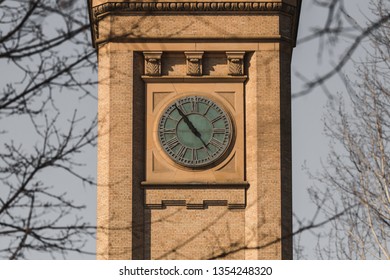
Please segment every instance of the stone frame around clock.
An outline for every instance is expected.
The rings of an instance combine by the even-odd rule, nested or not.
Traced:
[[[228,134],[224,136],[224,143],[220,143],[225,146],[223,146],[219,153],[216,154],[214,158],[209,159],[205,159],[205,163],[199,162],[200,163],[181,162],[180,159],[176,159],[168,155],[175,165],[177,164],[187,169],[196,170],[209,169],[217,165],[221,162],[228,156],[229,156],[232,145],[234,145],[234,136],[235,126],[233,121],[231,115],[227,109],[217,101],[211,99],[209,95],[207,95],[200,93],[194,92],[188,95],[187,94],[181,97],[175,99],[170,103],[162,110],[158,124],[157,132],[160,145],[167,154],[169,154],[169,151],[162,141],[160,127],[161,129],[161,120],[166,119],[165,115],[166,115],[168,111],[172,112],[172,104],[177,102],[179,100],[185,100],[192,97],[197,97],[207,102],[208,101],[212,102],[214,105],[210,104],[210,107],[218,108],[222,112],[221,114],[227,119],[225,126],[228,126],[227,132]]]
[[[244,124],[244,77],[229,77],[229,79],[219,79],[217,78],[207,79],[199,77],[188,77],[177,79],[170,77],[143,77],[146,87],[146,180],[144,183],[148,185],[159,184],[173,184],[182,183],[198,185],[207,184],[242,184],[245,180],[245,161],[244,157],[245,153],[244,138],[245,129]],[[165,152],[161,146],[158,139],[158,123],[162,113],[168,104],[174,100],[186,96],[190,96],[195,94],[206,97],[216,102],[226,110],[230,116],[234,129],[234,133],[232,143],[226,156],[221,160],[207,168],[195,169],[184,167],[174,162]]]

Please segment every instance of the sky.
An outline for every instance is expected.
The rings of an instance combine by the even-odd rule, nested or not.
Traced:
[[[330,139],[325,136],[323,120],[327,113],[329,105],[337,106],[337,93],[342,95],[346,92],[341,79],[337,76],[327,81],[326,86],[330,93],[336,98],[332,101],[319,86],[304,97],[293,98],[292,105],[292,131],[293,193],[293,213],[303,221],[310,221],[314,214],[316,208],[311,202],[308,195],[308,188],[316,183],[310,178],[309,173],[314,174],[322,169],[322,163],[326,162]],[[351,41],[343,40],[334,46],[325,45],[322,52],[319,52],[320,48],[319,40],[298,44],[294,50],[292,64],[292,93],[299,92],[304,86],[300,75],[309,80],[326,73],[338,60]],[[314,27],[318,27],[326,21],[326,11],[314,5],[313,1],[303,0],[301,12],[298,40],[312,34]],[[346,9],[357,22],[364,26],[367,21],[366,15],[369,15],[367,0],[355,0],[353,1],[345,1]],[[300,243],[304,248],[304,256],[309,259],[316,259],[315,248],[317,240],[311,232],[305,232],[301,237]],[[354,67],[352,62],[347,64],[343,72],[353,77]],[[364,57],[364,52],[362,48],[358,48],[353,56],[354,61]]]
[[[313,183],[304,167],[305,165],[309,171],[314,173],[321,170],[321,161],[325,161],[328,151],[328,144],[330,139],[326,138],[323,132],[323,119],[326,113],[329,99],[320,88],[316,88],[308,95],[293,99],[292,106],[293,184],[293,212],[299,219],[309,221],[315,209],[308,197],[307,190]],[[325,47],[320,60],[318,55],[319,45],[318,41],[308,42],[309,43],[298,44],[294,50],[292,64],[292,92],[298,92],[303,86],[300,76],[304,76],[308,79],[313,78],[326,72],[339,58],[348,42],[340,42],[333,50]],[[81,213],[91,224],[96,224],[96,187],[89,187],[73,188],[69,186],[81,185],[73,178],[69,177],[58,180],[59,175],[55,169],[45,177],[46,182],[67,190],[69,195],[88,207]],[[317,7],[309,0],[303,0],[299,29],[298,38],[302,38],[312,33],[313,27],[320,25],[326,20],[326,12]],[[77,96],[64,95],[59,96],[58,103],[64,112],[71,112],[76,107],[90,117],[97,113],[97,100],[87,99],[80,100]],[[367,21],[364,15],[368,13],[366,0],[347,1],[347,9],[357,21],[363,24]],[[83,173],[96,177],[96,149],[89,149],[78,158],[87,164],[83,168]],[[311,259],[317,258],[314,251],[316,241],[312,234],[308,232],[303,234],[300,245],[304,246],[304,257]],[[327,83],[328,90],[333,93],[343,93],[344,89],[341,81],[336,76]],[[95,259],[93,255],[82,256],[73,254],[68,254],[67,259]],[[95,241],[90,238],[85,249],[91,251],[95,251]],[[14,132],[13,137],[22,139],[26,132],[22,129]],[[35,254],[29,258],[39,259],[48,257],[43,255]],[[14,120],[11,124],[2,125],[3,130],[7,126],[16,126],[18,121]],[[346,73],[354,71],[351,63],[345,69]],[[364,56],[361,49],[355,53],[355,57]],[[70,115],[65,113],[63,117],[65,121]]]

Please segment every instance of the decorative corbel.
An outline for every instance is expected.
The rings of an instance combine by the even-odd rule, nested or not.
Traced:
[[[244,75],[244,58],[245,52],[226,52],[227,59],[228,65],[228,69],[229,73],[227,74],[234,76],[239,76]]]
[[[202,58],[204,53],[203,51],[201,52],[185,52],[187,67],[187,75],[196,76],[201,76],[202,74]]]
[[[145,64],[145,75],[152,76],[161,76],[161,60],[162,52],[143,52]]]

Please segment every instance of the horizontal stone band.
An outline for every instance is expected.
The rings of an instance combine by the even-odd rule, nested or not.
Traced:
[[[293,15],[295,12],[295,7],[285,3],[275,2],[109,2],[93,7],[93,16],[98,17],[107,13],[126,13],[149,12],[162,12],[160,13],[169,12],[193,12],[197,13],[212,12],[284,12]]]

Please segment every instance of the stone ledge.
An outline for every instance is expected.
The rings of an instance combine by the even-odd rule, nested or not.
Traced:
[[[211,206],[225,206],[229,209],[245,209],[246,205],[246,191],[249,186],[248,182],[220,183],[214,183],[206,185],[205,183],[163,183],[142,182],[142,186],[144,189],[144,206],[148,209],[164,209],[170,206],[183,206],[189,209],[206,209]]]
[[[182,12],[185,13],[209,13],[222,12],[235,13],[239,12],[246,13],[244,12],[259,13],[268,13],[283,12],[294,16],[297,8],[286,3],[266,1],[264,2],[193,2],[187,1],[189,2],[110,2],[99,5],[92,8],[94,18],[100,17],[110,13],[178,13]]]
[[[198,182],[188,183],[174,182],[168,183],[154,182],[144,181],[142,182],[141,183],[141,187],[146,188],[167,188],[182,189],[182,188],[186,189],[190,188],[213,189],[223,189],[228,188],[247,189],[249,186],[249,182],[245,181],[239,182],[224,182],[220,183],[212,182]]]
[[[224,83],[229,82],[243,82],[247,79],[247,75],[237,76],[210,76],[208,75],[200,76],[150,76],[143,75],[142,78],[145,82],[152,83],[161,83],[184,82],[188,83],[195,82],[193,83],[205,82],[211,82],[209,83],[222,82]]]

